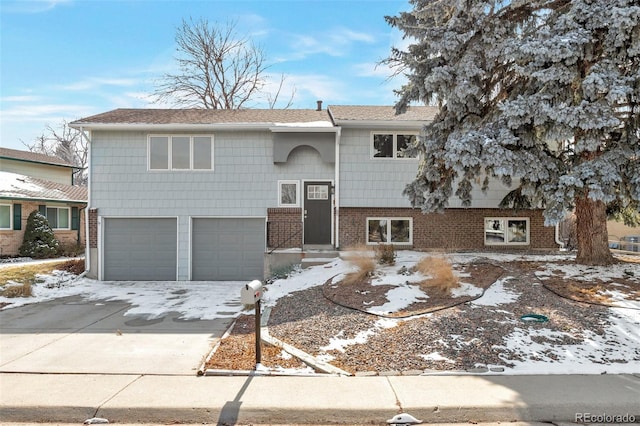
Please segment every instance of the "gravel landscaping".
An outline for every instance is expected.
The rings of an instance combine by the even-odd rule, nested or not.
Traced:
[[[451,256],[454,271],[466,293],[456,295],[433,288],[422,288],[423,295],[408,301],[408,305],[386,311],[394,289],[417,290],[417,273],[407,268],[418,254],[403,264],[381,268],[370,278],[346,285],[342,283],[345,273],[336,273],[325,281],[279,298],[269,309],[267,329],[270,335],[340,369],[355,375],[408,374],[460,372],[565,373],[584,372],[598,374],[618,371],[620,366],[640,372],[640,341],[637,334],[640,326],[640,265],[636,258],[625,259],[605,270],[591,268],[592,275],[565,257],[539,256],[524,258],[513,256]],[[255,366],[253,315],[243,315],[238,320],[229,337],[223,340],[206,365],[210,369],[252,370]],[[262,363],[267,371],[284,373],[309,372],[313,370],[279,348],[263,344]],[[339,264],[324,267],[330,275]],[[627,327],[617,335],[620,323]]]

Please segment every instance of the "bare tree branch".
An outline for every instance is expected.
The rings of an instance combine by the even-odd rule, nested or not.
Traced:
[[[265,52],[246,37],[239,37],[236,32],[236,23],[231,21],[224,25],[210,24],[205,18],[195,22],[183,20],[176,34],[178,72],[165,74],[157,85],[154,94],[157,102],[166,102],[179,107],[188,107],[212,109],[240,109],[249,101],[258,97],[268,81],[265,75],[267,69]]]

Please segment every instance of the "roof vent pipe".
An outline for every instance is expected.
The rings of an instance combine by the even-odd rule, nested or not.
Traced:
[[[323,101],[321,100],[317,100],[317,111],[322,111],[322,105]]]

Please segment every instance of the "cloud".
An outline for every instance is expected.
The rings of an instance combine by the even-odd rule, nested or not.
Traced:
[[[39,96],[31,95],[13,95],[15,96],[10,96],[0,97],[0,102],[7,102],[11,103],[18,102],[37,102],[43,99]]]
[[[346,56],[352,48],[354,44],[361,43],[372,44],[376,42],[375,37],[368,33],[358,32],[345,28],[340,27],[328,31],[322,34],[321,38],[317,36],[303,35],[297,34],[287,36],[294,41],[292,44],[294,51],[292,55],[294,59],[302,59],[309,56],[317,54],[324,54],[335,57]]]
[[[30,14],[46,12],[53,9],[59,5],[71,4],[73,0],[3,0],[3,4],[2,8],[3,12],[14,13],[25,13]]]
[[[106,86],[127,87],[131,87],[139,84],[140,83],[138,79],[130,78],[112,78],[90,77],[83,80],[68,84],[57,86],[56,89],[68,91],[83,91],[94,90],[101,87]]]

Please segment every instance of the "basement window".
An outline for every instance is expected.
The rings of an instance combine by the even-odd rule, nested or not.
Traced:
[[[530,242],[530,218],[517,217],[519,218],[485,218],[484,223],[484,235],[485,245],[528,245]]]
[[[367,218],[367,244],[412,244],[412,218]]]

